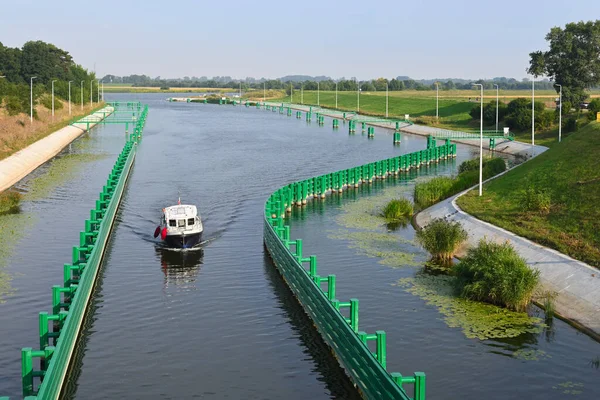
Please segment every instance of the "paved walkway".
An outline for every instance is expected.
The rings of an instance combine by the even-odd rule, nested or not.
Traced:
[[[43,138],[23,149],[0,161],[0,192],[1,192],[11,187],[41,165],[56,155],[65,147],[78,137],[85,131],[87,124],[79,124],[79,126],[66,126],[59,130]],[[106,107],[96,112],[91,114],[86,117],[87,121],[101,121],[104,115],[109,116],[114,109],[111,107]],[[89,126],[90,130],[96,124],[90,122]]]
[[[562,254],[556,251],[532,242],[503,229],[477,219],[461,210],[454,201],[466,191],[439,203],[419,213],[416,218],[417,225],[421,227],[426,226],[433,218],[442,218],[452,221],[459,221],[469,234],[468,244],[473,247],[480,239],[485,238],[499,242],[509,241],[530,266],[540,270],[540,276],[543,289],[556,292],[555,304],[556,312],[562,316],[582,326],[597,337],[600,337],[600,270]]]

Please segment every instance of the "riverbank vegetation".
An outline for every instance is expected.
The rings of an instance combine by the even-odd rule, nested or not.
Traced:
[[[558,146],[553,147],[531,160],[486,184],[483,189],[483,196],[479,197],[477,191],[472,191],[457,199],[457,203],[462,209],[478,218],[511,231],[538,243],[552,248],[579,260],[600,268],[600,185],[600,164],[598,156],[600,149],[600,123],[592,122],[567,138]]]
[[[415,203],[420,209],[424,209],[438,202],[462,191],[478,183],[479,179],[479,159],[474,159],[463,162],[459,167],[459,174],[455,177],[435,177],[429,180],[421,182],[416,182],[414,190],[414,199]],[[495,157],[493,158],[484,158],[483,163],[483,180],[488,179],[506,170],[506,164],[503,158]]]
[[[19,211],[20,202],[22,197],[20,193],[12,190],[0,193],[0,215],[11,214]]]
[[[534,291],[539,281],[539,271],[528,268],[524,259],[520,257],[509,243],[500,244],[485,240],[481,240],[477,246],[469,249],[465,257],[454,267],[453,271],[457,278],[456,285],[458,291],[462,297],[473,300],[486,302],[508,308],[515,311],[524,312],[531,299]]]
[[[94,75],[75,63],[69,53],[51,44],[40,41],[31,41],[24,44],[22,48],[5,47],[0,42],[0,76],[4,76],[0,81],[0,160],[46,136],[50,133],[67,125],[71,120],[88,114],[103,104],[98,104],[98,85]],[[30,121],[30,85],[32,76],[36,77],[33,81],[33,121]],[[68,105],[69,93],[69,81],[71,81],[71,95],[72,105],[70,114]],[[51,91],[54,80],[54,117],[51,111],[53,107]]]
[[[468,235],[460,223],[447,221],[442,219],[435,219],[424,228],[416,232],[416,241],[420,244],[431,254],[434,260],[444,263],[450,263],[459,247],[467,240]]]
[[[398,199],[393,199],[386,204],[382,211],[382,215],[388,223],[407,223],[413,215],[413,205],[408,199],[404,198]]]

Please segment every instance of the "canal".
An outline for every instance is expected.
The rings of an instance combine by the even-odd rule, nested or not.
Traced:
[[[66,398],[161,398],[354,399],[358,395],[275,270],[262,246],[263,205],[270,192],[289,182],[425,148],[426,138],[404,135],[401,147],[392,147],[392,137],[377,128],[373,141],[360,134],[348,135],[347,129],[332,130],[330,119],[323,127],[277,113],[241,107],[166,102],[163,94],[106,95],[107,99],[141,101],[151,106],[146,127],[77,353],[76,367],[70,378]],[[410,291],[402,284],[420,271],[427,256],[414,243],[414,230],[409,226],[390,229],[373,226],[373,211],[385,198],[410,194],[415,180],[431,174],[452,174],[461,161],[474,156],[475,147],[458,146],[458,159],[419,171],[408,179],[377,184],[325,200],[294,211],[291,220],[292,237],[303,237],[305,254],[317,254],[320,274],[336,273],[339,299],[359,298],[361,331],[387,331],[388,369],[406,374],[426,371],[428,398],[504,399],[519,396],[536,399],[557,399],[580,394],[586,398],[600,397],[599,344],[557,319],[551,328],[510,338],[480,340],[467,337],[460,327],[450,327],[436,306]],[[50,307],[50,285],[59,283],[63,263],[67,261],[78,234],[125,138],[122,126],[104,126],[85,136],[18,187],[26,196],[19,216],[2,217],[3,233],[13,230],[1,255],[6,282],[0,316],[2,355],[0,359],[0,394],[20,397],[20,348],[37,344],[37,313]],[[180,195],[182,202],[199,206],[205,228],[203,251],[181,253],[161,248],[152,237],[163,207],[176,203]]]

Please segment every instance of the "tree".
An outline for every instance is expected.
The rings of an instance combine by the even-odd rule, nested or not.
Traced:
[[[385,91],[386,89],[386,85],[388,84],[388,80],[384,78],[379,78],[375,80],[374,79],[373,84],[374,86],[377,91]]]
[[[530,53],[530,65],[527,71],[534,76],[547,75],[555,82],[563,86],[563,100],[576,105],[580,104],[587,96],[584,90],[600,83],[600,26],[600,20],[567,24],[564,29],[556,26],[545,36],[550,48],[547,52],[537,51]]]

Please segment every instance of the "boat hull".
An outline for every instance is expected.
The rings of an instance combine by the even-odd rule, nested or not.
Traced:
[[[193,233],[184,235],[167,235],[164,241],[168,247],[173,248],[191,248],[195,246],[201,242],[202,232]]]

